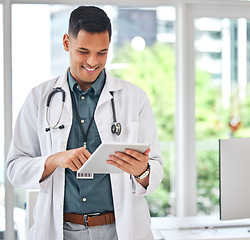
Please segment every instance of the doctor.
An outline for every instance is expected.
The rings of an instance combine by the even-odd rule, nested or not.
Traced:
[[[6,164],[6,173],[13,186],[30,189],[40,189],[34,213],[34,223],[29,235],[29,239],[38,240],[86,239],[95,240],[140,240],[154,240],[150,226],[150,217],[147,204],[144,196],[153,192],[161,182],[163,173],[161,155],[155,122],[148,98],[140,88],[128,82],[112,77],[105,68],[111,37],[111,25],[110,20],[104,11],[96,7],[86,7],[82,6],[74,10],[70,17],[68,34],[63,35],[63,47],[69,53],[70,67],[59,77],[43,83],[32,90],[28,96],[18,116]],[[150,147],[143,154],[128,148],[125,153],[118,152],[106,162],[121,169],[125,172],[120,174],[95,174],[82,179],[76,179],[76,171],[84,164],[99,145],[104,141],[113,142],[141,142],[150,143]],[[117,121],[121,124],[120,128],[111,131],[111,127]],[[60,90],[52,95],[48,104],[48,96],[56,87]],[[115,107],[115,120],[114,115],[113,103]]]

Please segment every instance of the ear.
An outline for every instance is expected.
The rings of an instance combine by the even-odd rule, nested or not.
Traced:
[[[69,51],[69,43],[70,45],[69,36],[66,34],[64,34],[63,39],[63,44],[65,51]]]

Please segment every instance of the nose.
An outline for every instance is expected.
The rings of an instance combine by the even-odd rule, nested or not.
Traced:
[[[87,64],[90,66],[94,66],[98,64],[98,62],[97,57],[93,54],[92,54],[88,56],[87,60]]]

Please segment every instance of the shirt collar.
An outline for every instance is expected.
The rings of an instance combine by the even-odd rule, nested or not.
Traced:
[[[94,92],[94,95],[100,95],[101,92],[105,82],[106,78],[105,70],[103,69],[95,81],[91,86],[85,93],[87,94],[92,91]],[[70,69],[68,69],[68,81],[70,89],[74,92],[77,88],[77,86],[80,92],[81,90],[79,85],[71,74],[70,71]]]

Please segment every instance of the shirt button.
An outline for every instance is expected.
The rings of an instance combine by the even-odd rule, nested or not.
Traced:
[[[82,124],[86,121],[82,119],[81,122]]]
[[[57,208],[59,211],[60,207],[60,204],[57,204]]]
[[[86,98],[83,96],[81,96],[81,99],[84,100]]]
[[[85,198],[83,198],[83,202],[86,202],[88,200]]]

